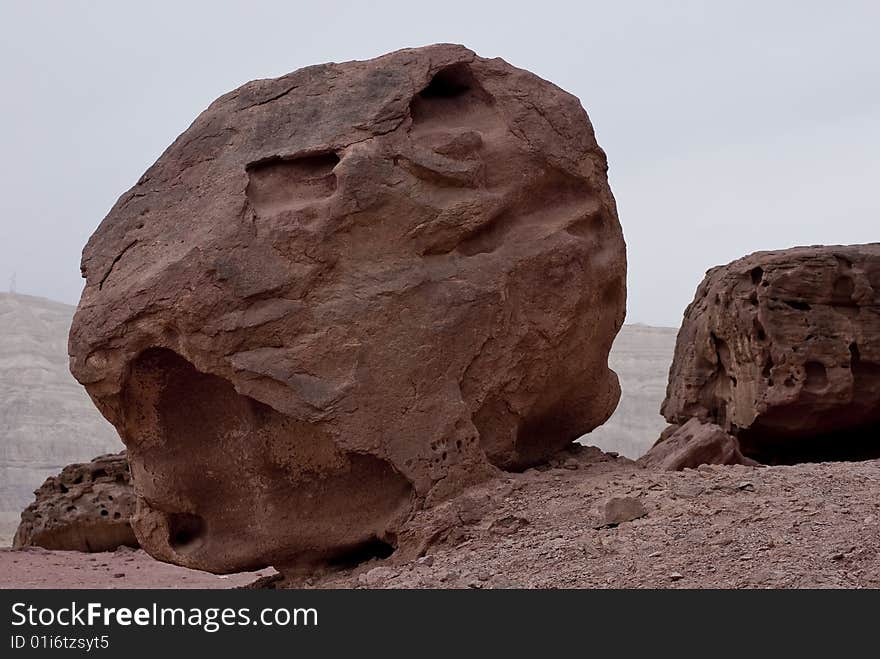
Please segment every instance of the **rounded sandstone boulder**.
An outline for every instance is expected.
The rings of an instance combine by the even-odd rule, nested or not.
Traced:
[[[620,389],[606,358],[625,313],[625,247],[606,173],[607,162],[579,100],[536,76],[497,59],[482,59],[463,46],[441,45],[395,52],[369,61],[312,66],[276,79],[251,82],[216,100],[117,203],[85,247],[81,268],[87,281],[70,335],[71,369],[128,446],[139,506],[133,524],[143,548],[162,560],[216,572],[341,560],[378,542],[393,547],[402,524],[415,508],[446,498],[499,469],[521,469],[539,462],[605,421],[615,409]]]

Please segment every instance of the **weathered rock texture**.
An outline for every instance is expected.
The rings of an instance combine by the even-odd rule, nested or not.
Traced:
[[[58,472],[67,464],[88,460],[99,454],[117,451],[123,448],[115,429],[101,417],[86,393],[70,374],[68,366],[67,337],[75,307],[42,298],[18,294],[0,293],[0,546],[8,546],[18,524],[21,511],[32,501],[34,492],[47,477]]]
[[[441,500],[498,469],[522,469],[543,459],[609,418],[619,398],[617,378],[607,367],[608,350],[624,318],[625,248],[606,174],[607,162],[579,100],[540,78],[497,59],[481,59],[462,46],[441,45],[396,52],[371,61],[313,66],[277,79],[251,82],[215,101],[118,202],[84,249],[82,269],[87,282],[71,333],[71,369],[127,443],[140,507],[133,524],[143,547],[160,559],[218,572],[331,560],[380,540],[393,546],[401,523],[416,507]]]
[[[131,528],[129,520],[135,509],[135,497],[131,484],[128,464],[124,453],[100,456],[88,463],[68,465],[56,476],[49,477],[35,493],[37,499],[21,513],[21,521],[13,542],[14,547],[40,546],[49,549],[97,552],[113,550],[122,545],[137,547],[137,541]]]
[[[714,423],[738,438],[743,453],[762,462],[783,463],[829,459],[854,459],[880,456],[880,245],[799,247],[789,250],[757,253],[709,271],[684,315],[662,411],[669,423],[683,424],[692,418]]]

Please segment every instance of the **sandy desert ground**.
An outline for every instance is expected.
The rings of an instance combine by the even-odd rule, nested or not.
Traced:
[[[155,588],[190,588],[209,589],[230,588],[248,584],[263,576],[274,574],[274,570],[269,569],[256,572],[221,576],[174,566],[156,561],[144,552],[124,547],[114,552],[86,553],[71,551],[51,551],[36,547],[19,550],[7,548],[0,549],[0,588],[121,588],[132,589]]]

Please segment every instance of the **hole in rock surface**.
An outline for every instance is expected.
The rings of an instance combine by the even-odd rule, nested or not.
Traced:
[[[427,86],[413,98],[410,104],[410,113],[414,127],[429,128],[441,128],[467,127],[476,129],[489,127],[498,122],[491,109],[493,99],[478,82],[467,64],[456,64],[445,68],[436,73]]]
[[[362,563],[375,559],[387,559],[396,551],[394,546],[378,538],[373,538],[360,544],[347,548],[328,561],[330,566],[337,569],[351,569]]]
[[[288,158],[280,157],[266,159],[247,166],[249,180],[246,190],[246,196],[258,213],[272,214],[305,206],[312,202],[329,197],[335,192],[337,185],[337,178],[333,170],[339,162],[339,156],[333,152],[325,152]]]
[[[189,513],[173,513],[168,516],[169,538],[169,545],[178,552],[182,552],[196,547],[205,530],[204,520],[200,516]]]
[[[425,99],[438,98],[452,98],[463,95],[473,87],[473,77],[466,64],[458,64],[443,69],[434,76],[427,87],[420,92],[420,96]]]
[[[821,362],[811,361],[805,364],[805,369],[806,377],[804,385],[805,390],[812,392],[821,392],[828,384],[827,372],[825,367]]]

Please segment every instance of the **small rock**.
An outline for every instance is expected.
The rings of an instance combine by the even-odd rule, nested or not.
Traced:
[[[385,566],[378,566],[362,574],[358,578],[358,582],[363,585],[370,587],[374,587],[388,579],[396,575],[394,570]]]
[[[569,458],[562,464],[563,468],[570,470],[578,470],[580,465],[578,461],[574,458]]]
[[[429,555],[418,558],[417,560],[417,564],[422,566],[431,567],[434,563],[434,556]]]
[[[646,516],[648,512],[642,502],[637,499],[630,497],[616,497],[610,499],[605,503],[604,510],[604,520],[603,525],[612,527]]]
[[[749,481],[744,481],[737,484],[736,489],[743,491],[755,491],[755,486],[753,482]]]
[[[115,578],[121,578],[125,577],[125,573],[116,573],[112,575],[114,579]]]
[[[839,553],[836,553],[831,556],[831,560],[838,561],[843,559],[845,555],[841,552],[837,552]]]
[[[657,558],[661,556],[662,556],[662,552],[658,551],[656,551],[651,553],[647,556],[650,558]]]
[[[515,533],[520,529],[529,523],[527,519],[520,517],[511,515],[496,519],[491,523],[489,528],[490,532],[502,535],[510,535]]]
[[[673,572],[669,574],[669,578],[674,581],[677,581],[683,579],[683,574],[682,574],[678,572]]]

